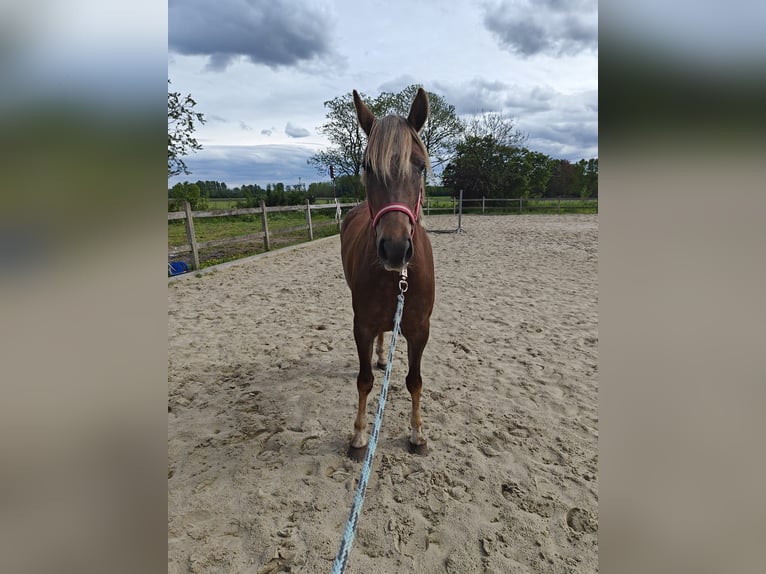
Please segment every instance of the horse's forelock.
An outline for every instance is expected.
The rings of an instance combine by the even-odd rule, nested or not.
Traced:
[[[414,142],[425,158],[427,167],[430,167],[426,149],[417,133],[407,122],[405,118],[399,116],[389,115],[375,121],[370,132],[367,148],[365,152],[365,170],[374,173],[377,178],[385,182],[410,175],[411,171],[410,159]]]

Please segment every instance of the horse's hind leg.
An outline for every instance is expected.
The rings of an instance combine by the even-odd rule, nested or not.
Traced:
[[[366,415],[367,398],[373,386],[373,376],[371,362],[372,348],[375,334],[368,329],[362,327],[355,316],[354,323],[354,334],[360,365],[357,379],[358,401],[358,410],[354,425],[354,435],[348,453],[349,457],[355,460],[360,461],[364,459],[368,442]]]
[[[377,357],[377,361],[376,366],[380,369],[385,369],[387,365],[387,357],[385,353],[383,342],[384,342],[384,333],[380,332],[377,336],[375,350]]]
[[[427,325],[416,332],[406,335],[408,346],[409,371],[406,378],[406,386],[411,395],[412,407],[410,420],[411,426],[411,434],[409,440],[410,451],[416,454],[426,455],[428,450],[426,437],[422,429],[422,419],[420,409],[420,402],[422,383],[420,369],[422,354],[429,337],[429,327]]]

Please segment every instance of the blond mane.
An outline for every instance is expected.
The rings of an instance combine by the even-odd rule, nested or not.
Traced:
[[[375,174],[377,178],[385,182],[410,176],[413,168],[410,161],[413,144],[422,152],[426,162],[426,169],[430,171],[430,164],[425,146],[416,131],[408,124],[406,119],[400,116],[390,115],[376,120],[371,128],[365,155],[365,174],[369,171]]]

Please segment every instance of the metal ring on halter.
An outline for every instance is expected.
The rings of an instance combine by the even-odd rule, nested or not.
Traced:
[[[400,274],[399,287],[400,293],[406,293],[408,289],[408,278],[407,267],[401,270]]]

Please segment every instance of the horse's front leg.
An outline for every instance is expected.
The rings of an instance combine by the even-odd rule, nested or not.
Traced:
[[[420,409],[420,402],[422,386],[422,381],[420,369],[422,355],[429,336],[429,325],[428,324],[407,336],[409,369],[406,379],[406,386],[411,395],[412,408],[410,420],[411,426],[411,434],[409,440],[410,452],[424,456],[428,451],[427,440],[422,428],[422,419]]]
[[[384,346],[384,332],[380,332],[377,336],[375,351],[377,356],[377,360],[376,367],[382,370],[385,370],[387,363],[387,355]]]
[[[361,326],[356,316],[354,322],[354,334],[359,360],[359,371],[357,379],[358,401],[358,410],[354,425],[354,435],[348,453],[349,457],[357,461],[363,460],[366,454],[368,441],[366,415],[367,398],[373,386],[373,376],[371,364],[372,349],[375,333],[369,329]]]

